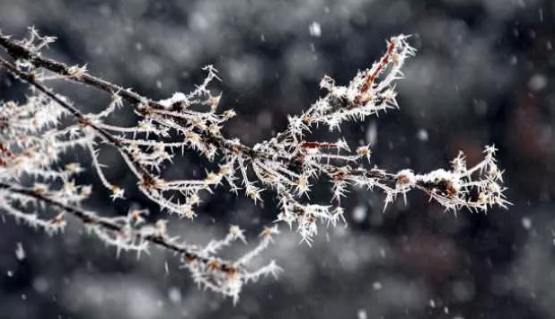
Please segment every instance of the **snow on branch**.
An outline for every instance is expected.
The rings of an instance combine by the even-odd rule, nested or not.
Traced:
[[[168,234],[165,219],[152,225],[145,222],[144,211],[130,211],[126,216],[105,217],[84,208],[93,186],[76,184],[76,176],[86,169],[96,173],[103,187],[109,190],[112,200],[125,200],[127,189],[108,178],[108,167],[101,163],[98,155],[103,148],[110,147],[118,151],[128,170],[135,178],[137,188],[163,211],[191,219],[196,216],[195,207],[199,204],[201,192],[227,191],[244,194],[256,203],[262,200],[262,192],[271,192],[279,202],[279,213],[276,220],[295,227],[304,242],[310,244],[318,230],[318,224],[335,225],[344,221],[341,200],[353,186],[379,190],[385,194],[385,206],[411,190],[420,190],[448,210],[485,211],[495,206],[507,208],[508,203],[503,195],[502,172],[497,166],[494,146],[486,147],[483,161],[468,169],[463,153],[454,159],[450,170],[440,169],[422,175],[406,169],[393,173],[370,165],[371,149],[366,145],[353,150],[345,140],[312,140],[310,131],[318,126],[325,126],[331,131],[340,130],[342,126],[397,107],[395,82],[403,77],[401,70],[407,59],[416,53],[403,34],[389,39],[384,55],[367,70],[359,71],[346,86],[337,85],[331,77],[325,76],[319,85],[327,93],[301,114],[289,116],[288,127],[270,139],[249,147],[237,139],[226,137],[222,132],[223,124],[236,115],[233,110],[217,111],[221,95],[214,95],[209,88],[214,80],[220,80],[214,66],[205,67],[206,79],[189,93],[178,92],[166,99],[156,101],[90,74],[85,66],[71,66],[42,56],[42,52],[55,38],[41,36],[32,28],[28,39],[16,40],[0,33],[0,45],[11,59],[0,57],[0,65],[17,78],[29,84],[33,92],[24,103],[4,102],[0,103],[0,212],[48,233],[62,232],[66,224],[65,215],[72,215],[105,243],[122,251],[143,252],[156,245],[181,255],[183,268],[188,269],[199,285],[237,299],[243,285],[266,275],[277,275],[281,269],[273,262],[259,269],[249,269],[250,262],[267,248],[278,231],[277,226],[263,229],[257,246],[236,260],[223,260],[219,256],[222,250],[238,241],[247,241],[239,226],[231,226],[228,235],[203,247],[189,244]],[[44,84],[51,79],[61,79],[82,84],[110,96],[112,101],[100,112],[86,114],[67,97],[59,95]],[[161,176],[162,171],[173,164],[173,158],[191,150],[217,164],[219,168],[197,179],[171,181]],[[114,113],[127,105],[141,118],[133,126],[119,126],[107,123]],[[315,184],[330,181],[333,195],[329,204],[313,203],[309,197]],[[90,155],[90,163],[64,163],[62,155],[73,149],[81,149]]]

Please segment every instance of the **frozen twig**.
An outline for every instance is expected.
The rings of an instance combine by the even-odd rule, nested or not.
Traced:
[[[106,244],[117,247],[118,253],[123,250],[146,251],[150,243],[178,253],[183,257],[183,267],[189,269],[197,283],[237,300],[243,284],[267,274],[276,275],[281,269],[273,262],[259,269],[249,270],[248,264],[269,246],[278,227],[267,228],[261,233],[258,245],[237,260],[222,260],[217,254],[238,240],[247,241],[239,226],[231,226],[228,235],[203,247],[186,244],[167,234],[166,221],[160,220],[154,225],[146,224],[142,211],[132,211],[121,217],[104,217],[81,208],[92,191],[91,186],[75,184],[75,178],[85,167],[78,163],[69,163],[62,169],[61,155],[73,148],[84,149],[91,156],[90,167],[114,200],[125,200],[126,188],[110,181],[106,172],[109,168],[99,162],[98,153],[105,144],[117,150],[130,173],[136,178],[136,187],[162,210],[192,219],[202,191],[228,190],[237,194],[241,191],[256,203],[262,201],[262,192],[272,192],[277,199],[280,211],[276,220],[295,227],[305,243],[310,244],[318,230],[318,224],[334,225],[344,220],[341,201],[353,186],[379,190],[385,194],[385,206],[411,190],[420,190],[448,210],[466,209],[483,212],[495,206],[505,207],[509,204],[503,195],[502,172],[497,166],[494,147],[486,147],[483,161],[468,169],[463,153],[454,159],[450,170],[440,169],[422,175],[407,168],[395,173],[369,166],[372,150],[366,145],[353,151],[345,140],[313,140],[310,131],[318,126],[325,126],[331,131],[340,130],[342,126],[397,107],[395,82],[402,77],[401,69],[408,58],[415,54],[405,35],[394,36],[388,41],[385,53],[371,68],[358,72],[347,86],[337,85],[331,77],[325,76],[319,85],[326,93],[302,113],[289,116],[288,126],[272,138],[249,147],[237,139],[226,137],[222,132],[223,125],[236,114],[233,110],[218,111],[221,95],[214,95],[209,88],[213,80],[220,80],[216,69],[210,65],[204,68],[207,73],[205,80],[190,93],[177,92],[167,99],[156,101],[90,74],[85,66],[71,66],[43,57],[42,51],[54,38],[41,36],[32,28],[29,38],[18,41],[0,33],[0,45],[12,59],[0,58],[0,66],[31,86],[33,93],[23,105],[9,102],[0,104],[0,211],[49,233],[64,231],[66,213],[73,215]],[[112,101],[100,112],[85,114],[66,97],[55,93],[44,83],[53,79],[62,79],[82,84],[108,94]],[[193,180],[168,180],[161,175],[165,167],[173,164],[174,157],[188,150],[196,152],[219,166],[218,170]],[[126,101],[140,118],[133,126],[120,126],[108,123],[116,111],[124,107]],[[331,181],[332,197],[328,206],[310,201],[311,190],[323,180]]]

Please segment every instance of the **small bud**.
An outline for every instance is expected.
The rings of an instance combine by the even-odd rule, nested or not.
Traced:
[[[111,190],[112,193],[110,197],[112,198],[112,200],[120,199],[124,199],[124,190],[118,186],[116,185],[112,185],[110,190]]]
[[[224,111],[222,115],[225,120],[228,120],[236,116],[236,112],[232,109]]]

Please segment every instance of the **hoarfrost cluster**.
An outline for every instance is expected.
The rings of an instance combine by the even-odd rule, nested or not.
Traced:
[[[289,116],[289,125],[272,138],[250,147],[222,133],[223,124],[237,114],[232,110],[218,111],[221,95],[214,95],[209,88],[215,80],[219,80],[217,70],[211,66],[204,67],[207,77],[190,93],[176,93],[168,99],[156,101],[92,75],[85,66],[70,66],[42,56],[42,50],[55,39],[41,36],[32,28],[28,39],[19,40],[0,34],[0,44],[11,59],[0,57],[0,65],[17,78],[29,84],[32,90],[25,103],[1,102],[0,111],[0,211],[24,223],[51,233],[62,232],[66,224],[66,216],[72,216],[105,243],[122,251],[145,252],[154,244],[181,255],[182,266],[190,271],[195,282],[204,287],[237,299],[244,284],[267,275],[276,276],[281,270],[274,261],[258,269],[249,267],[253,259],[268,248],[282,223],[296,229],[304,242],[310,244],[321,224],[334,226],[344,220],[341,200],[353,186],[384,192],[386,205],[413,190],[420,190],[448,210],[466,209],[484,211],[493,206],[505,207],[508,203],[503,196],[502,171],[497,167],[494,147],[486,147],[483,161],[469,168],[462,153],[454,159],[450,170],[440,169],[420,175],[407,168],[393,174],[371,164],[370,146],[353,147],[343,139],[332,141],[311,139],[311,131],[320,126],[328,127],[330,132],[341,130],[342,126],[397,107],[395,82],[402,78],[402,66],[416,51],[408,44],[409,36],[401,35],[389,39],[385,54],[367,70],[359,71],[347,86],[339,86],[329,75],[323,78],[320,85],[325,94],[301,114]],[[280,203],[276,224],[261,231],[258,245],[241,257],[231,260],[219,258],[222,249],[246,238],[239,226],[230,226],[228,235],[203,247],[189,243],[168,233],[166,219],[150,224],[144,218],[148,211],[133,209],[125,216],[107,217],[87,209],[86,200],[94,190],[91,185],[76,184],[76,176],[85,169],[95,172],[113,200],[126,200],[126,188],[108,179],[107,167],[100,162],[98,151],[106,146],[118,151],[127,168],[136,178],[137,188],[163,211],[190,219],[195,218],[202,192],[231,192],[249,197],[255,203],[262,201],[262,192],[274,194]],[[69,99],[54,92],[46,84],[56,80],[76,82],[109,95],[112,101],[99,113],[85,113]],[[219,167],[198,179],[168,180],[161,175],[178,155],[192,150]],[[133,126],[118,126],[109,121],[121,108],[131,107],[139,119]],[[314,203],[309,197],[315,184],[329,182],[333,194],[329,203]],[[86,167],[81,163],[65,163],[63,156],[74,148],[88,152],[90,159]]]

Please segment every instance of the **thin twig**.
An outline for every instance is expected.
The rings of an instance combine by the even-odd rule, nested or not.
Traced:
[[[4,183],[0,183],[0,189],[10,192],[14,194],[22,195],[28,198],[39,201],[45,204],[59,208],[75,217],[85,225],[92,225],[101,227],[105,229],[116,233],[120,233],[124,231],[124,226],[114,222],[109,219],[103,218],[93,213],[84,211],[78,208],[60,202],[32,189],[24,188]],[[200,255],[190,249],[184,245],[179,244],[172,241],[166,236],[150,234],[144,234],[140,232],[132,232],[137,239],[144,240],[175,253],[183,254],[186,259],[191,260],[196,260],[205,264],[209,263],[211,259]],[[224,262],[221,265],[221,271],[230,271],[232,266]]]

